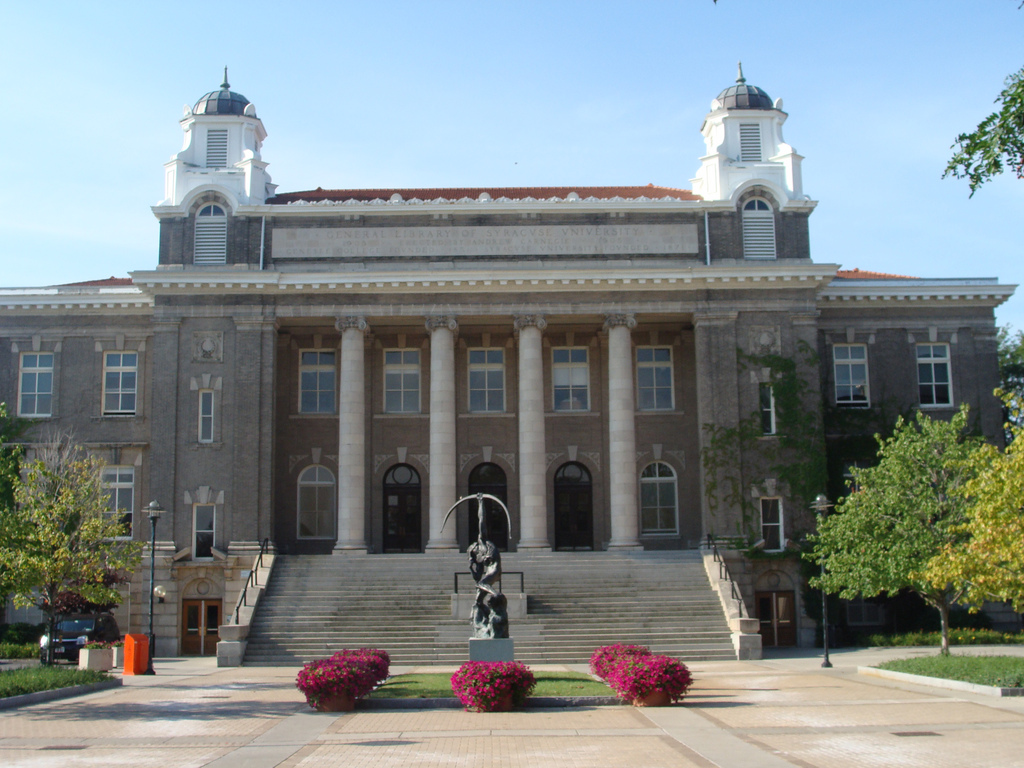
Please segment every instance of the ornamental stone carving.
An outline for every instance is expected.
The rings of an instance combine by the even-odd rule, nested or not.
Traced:
[[[451,332],[457,331],[458,327],[457,319],[452,316],[431,316],[426,319],[425,326],[427,331],[431,332],[437,329],[447,328]]]
[[[623,327],[632,330],[638,325],[634,314],[630,313],[618,313],[616,314],[610,314],[605,316],[604,328],[607,330],[613,327]]]
[[[342,333],[348,329],[355,329],[365,333],[369,332],[369,325],[365,318],[361,316],[347,316],[337,318],[335,324],[335,329]]]
[[[548,326],[544,315],[531,315],[517,315],[514,319],[514,328],[516,332],[520,331],[522,328],[532,326],[536,327],[542,331]]]
[[[192,354],[192,362],[223,362],[223,333],[219,331],[202,331],[193,333]]]

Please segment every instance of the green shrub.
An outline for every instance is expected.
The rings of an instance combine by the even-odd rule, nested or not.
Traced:
[[[949,633],[949,645],[1011,645],[1024,644],[1024,633],[1004,633],[989,629],[951,629]],[[896,635],[870,634],[863,638],[863,644],[871,646],[893,647],[936,646],[940,644],[940,632],[910,632]]]
[[[0,642],[0,659],[26,659],[35,658],[39,653],[39,648],[38,643],[20,643]]]
[[[32,624],[24,622],[18,622],[9,624],[0,624],[0,644],[18,644],[37,643],[42,635],[45,634],[45,624]]]
[[[72,667],[45,667],[41,666],[10,670],[0,672],[0,698],[97,682],[108,679],[107,673],[91,670],[82,670]]]

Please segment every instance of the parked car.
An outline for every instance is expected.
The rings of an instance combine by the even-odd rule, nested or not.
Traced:
[[[62,616],[57,620],[56,627],[53,657],[55,661],[66,661],[77,664],[80,650],[86,643],[94,641],[111,642],[119,640],[121,636],[116,620],[111,613],[100,613],[98,614],[70,614]],[[40,660],[46,661],[48,648],[52,639],[45,633],[40,639]]]

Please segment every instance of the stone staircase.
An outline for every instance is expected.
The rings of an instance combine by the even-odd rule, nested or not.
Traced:
[[[371,646],[386,649],[396,664],[458,664],[468,659],[469,616],[451,617],[454,572],[460,571],[459,590],[473,592],[465,554],[447,552],[405,555],[329,556],[278,556],[272,578],[254,616],[244,660],[245,665],[292,665],[327,656],[339,649]],[[711,589],[698,551],[668,552],[503,553],[504,591],[511,595],[518,591],[518,571],[523,571],[528,602],[528,617],[509,619],[517,660],[527,663],[585,663],[595,647],[619,642],[648,645],[652,650],[686,660],[735,659],[730,633],[718,596]]]

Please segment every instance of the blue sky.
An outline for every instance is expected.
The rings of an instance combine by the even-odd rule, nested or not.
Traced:
[[[0,286],[40,285],[100,278],[155,266],[158,226],[149,209],[162,196],[162,164],[181,147],[181,106],[218,87],[226,63],[233,89],[253,100],[269,134],[262,153],[281,192],[314,188],[653,184],[689,188],[704,148],[699,128],[713,96],[733,82],[739,59],[749,82],[784,100],[786,140],[804,156],[804,191],[820,203],[811,220],[812,257],[819,262],[926,277],[996,277],[1010,285],[1024,282],[1020,236],[1024,180],[998,178],[969,199],[965,182],[941,178],[954,138],[989,114],[1006,76],[1024,66],[1024,13],[1017,0],[861,2],[702,0],[651,2],[441,2],[205,3],[7,4],[0,48]],[[1017,295],[997,311],[997,322],[1024,329],[1024,296]]]

